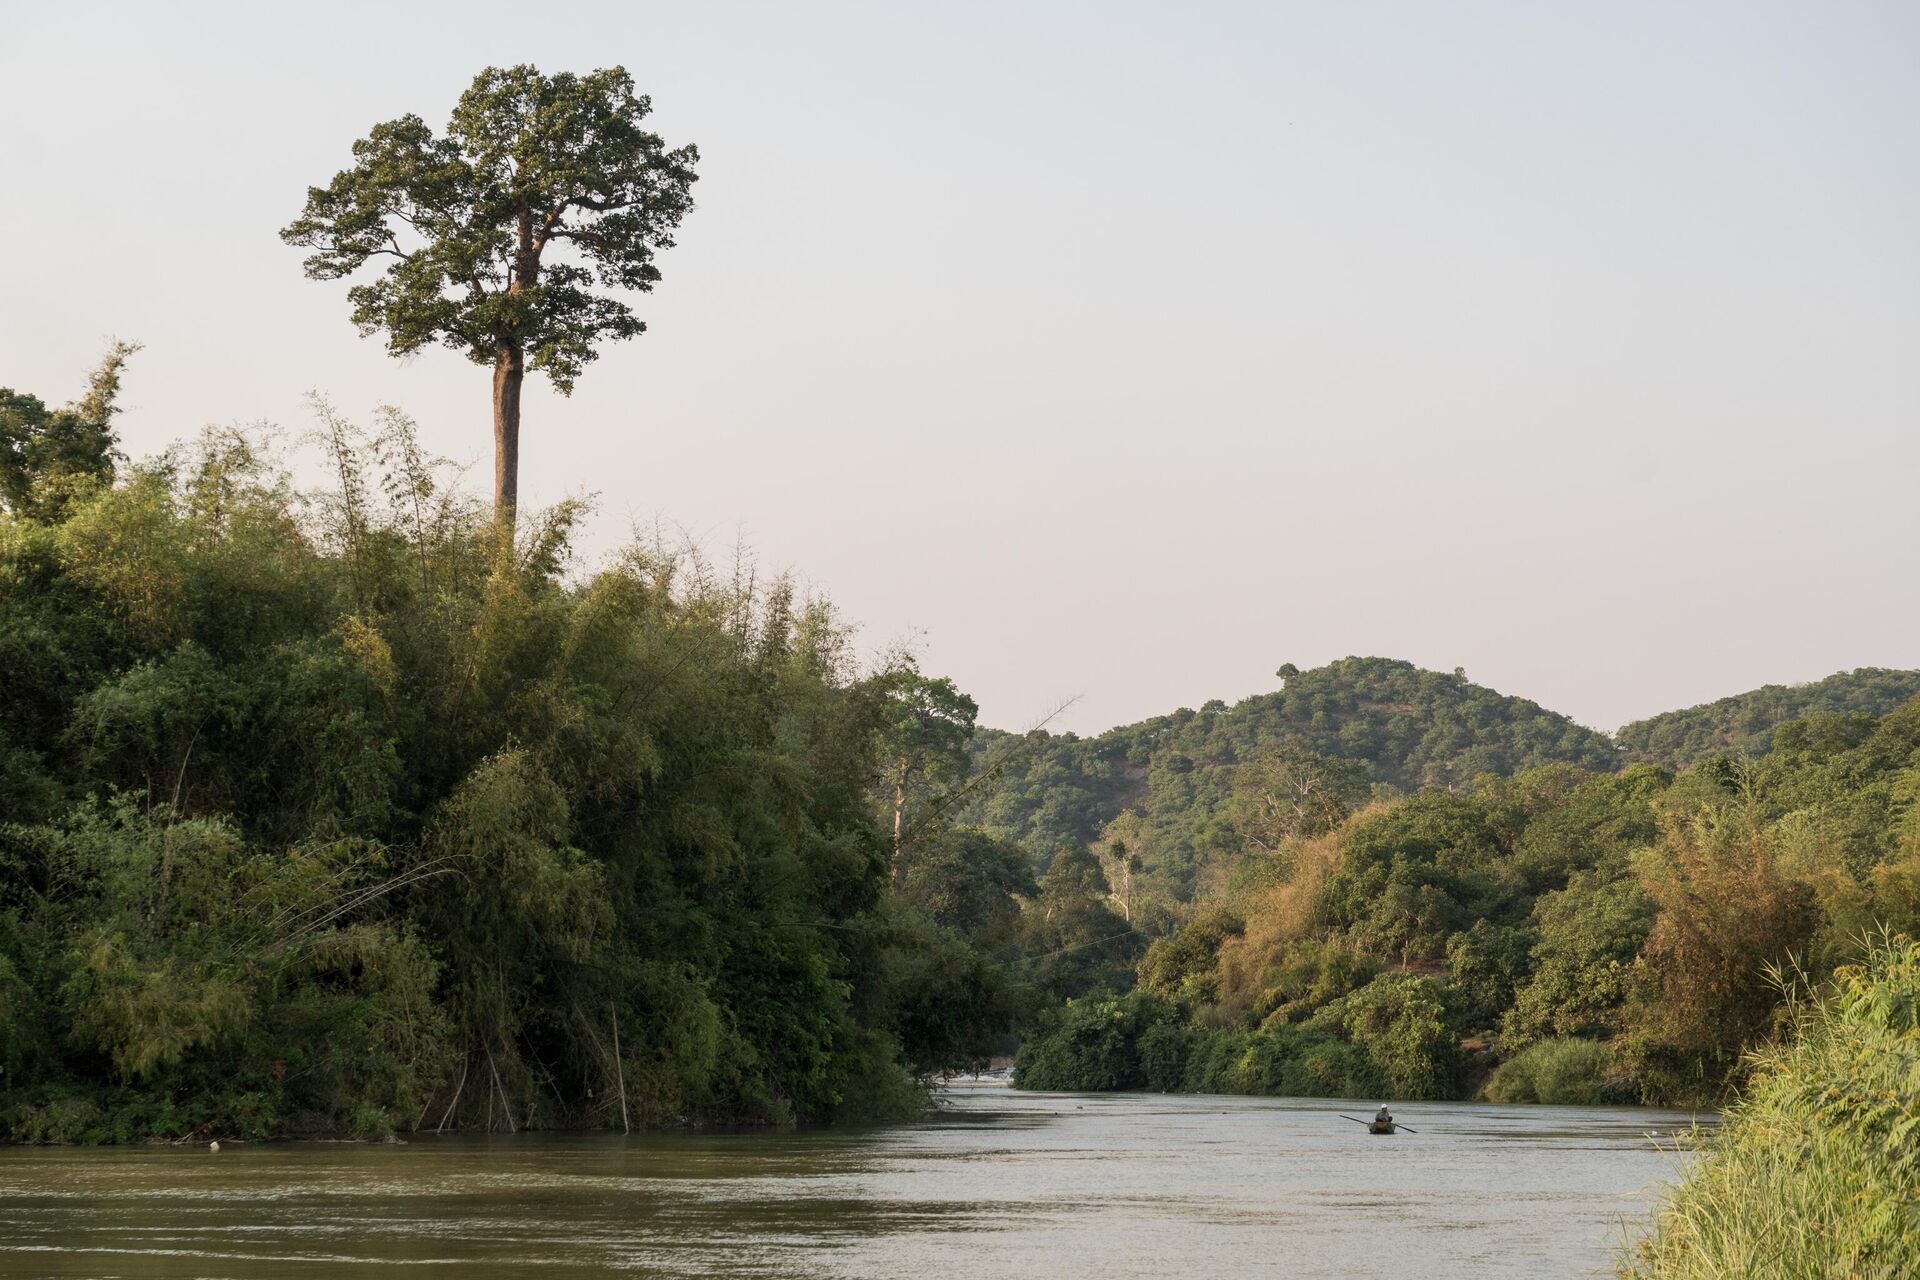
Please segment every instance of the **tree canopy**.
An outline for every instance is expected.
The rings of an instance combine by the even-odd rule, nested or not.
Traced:
[[[79,490],[111,481],[120,458],[113,428],[122,369],[139,345],[115,341],[90,377],[86,394],[64,408],[50,409],[37,396],[0,387],[0,504],[19,514],[54,514]]]
[[[494,368],[495,516],[510,524],[516,510],[521,382],[527,368],[544,374],[565,395],[605,341],[636,337],[647,327],[624,300],[603,290],[650,292],[661,276],[655,259],[690,209],[698,152],[692,145],[672,149],[642,125],[652,106],[623,68],[549,75],[521,65],[483,70],[460,98],[440,135],[413,113],[376,125],[352,147],[354,163],[323,186],[309,187],[305,209],[281,234],[289,244],[312,250],[304,266],[314,280],[342,279],[377,264],[379,274],[350,288],[351,317],[363,334],[385,333],[389,352],[404,356],[440,343]]]
[[[223,431],[91,487],[62,506],[0,515],[0,1137],[95,1140],[207,1134],[363,1134],[409,1129],[818,1120],[915,1106],[914,1075],[990,1052],[1012,1014],[994,954],[1011,944],[1031,872],[993,847],[929,842],[928,870],[897,903],[890,894],[885,813],[895,673],[860,668],[830,607],[781,581],[749,585],[644,544],[592,574],[568,572],[574,506],[544,514],[514,562],[500,565],[489,519],[421,455],[406,420],[390,415],[370,437],[331,421],[335,489],[303,495],[242,436]]]
[[[1679,768],[1724,753],[1759,755],[1771,749],[1775,729],[1783,723],[1819,712],[1883,715],[1920,693],[1920,671],[1860,668],[1801,685],[1771,685],[1682,710],[1671,711],[1621,727],[1614,736],[1629,757]]]

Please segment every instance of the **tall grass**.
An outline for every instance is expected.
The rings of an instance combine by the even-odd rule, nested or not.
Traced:
[[[1920,945],[1903,938],[1874,942],[1864,964],[1839,971],[1834,991],[1817,1000],[1795,1002],[1796,1036],[1756,1053],[1750,1090],[1731,1110],[1710,1152],[1674,1191],[1621,1274],[1660,1280],[1845,1277],[1875,1280],[1920,1276]]]

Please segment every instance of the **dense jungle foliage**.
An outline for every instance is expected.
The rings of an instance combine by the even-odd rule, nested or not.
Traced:
[[[1920,694],[1920,671],[1862,668],[1798,686],[1772,685],[1691,708],[1669,712],[1623,726],[1613,736],[1630,759],[1681,768],[1721,754],[1762,755],[1770,748],[1775,728],[1785,721],[1819,713],[1883,715]]]
[[[197,1134],[384,1133],[415,1128],[816,1120],[917,1106],[916,1075],[981,1059],[1013,1018],[1000,962],[985,953],[1020,931],[1016,891],[1041,894],[1028,865],[991,844],[918,841],[900,893],[877,797],[926,736],[910,662],[860,669],[830,608],[744,570],[722,578],[691,557],[638,546],[591,573],[569,568],[568,537],[583,512],[567,505],[533,522],[507,557],[484,510],[445,485],[396,414],[367,439],[322,407],[321,437],[338,480],[328,493],[302,495],[254,442],[228,431],[134,468],[115,456],[112,426],[120,350],[83,400],[62,411],[8,391],[0,399],[0,1138],[93,1141]],[[941,857],[959,871],[928,884]]]
[[[1232,874],[1193,903],[1151,896],[1178,877],[1156,875],[1153,834],[1117,818],[1092,848],[1115,870],[1125,844],[1136,919],[1170,921],[1144,954],[1133,990],[1071,1001],[1020,1051],[1018,1082],[1032,1088],[1144,1088],[1264,1093],[1452,1097],[1484,1090],[1498,1100],[1559,1102],[1717,1100],[1742,1077],[1741,1051],[1780,1031],[1785,1013],[1766,969],[1792,962],[1817,985],[1864,956],[1865,938],[1878,929],[1920,932],[1920,699],[1882,716],[1820,713],[1779,725],[1764,757],[1718,756],[1680,774],[1642,763],[1610,774],[1560,764],[1483,778],[1470,788],[1380,799],[1350,764],[1278,746],[1232,772],[1225,810]]]
[[[1166,853],[1161,862],[1176,891],[1190,895],[1208,863],[1235,849],[1226,814],[1235,767],[1276,744],[1355,764],[1364,780],[1389,792],[1464,785],[1483,774],[1507,774],[1556,762],[1603,770],[1616,767],[1617,752],[1607,737],[1537,705],[1469,682],[1463,672],[1438,674],[1395,659],[1352,657],[1312,670],[1281,667],[1282,689],[1228,706],[1218,700],[1094,736],[980,734],[975,755],[998,776],[967,805],[964,816],[995,836],[1047,851],[1061,844],[1090,843],[1121,814],[1135,813]]]
[[[1162,717],[1090,739],[980,730],[971,698],[898,652],[858,662],[847,626],[785,583],[645,545],[588,569],[568,549],[584,510],[568,504],[531,522],[512,549],[389,412],[365,435],[321,405],[317,437],[335,481],[305,494],[258,440],[226,430],[134,467],[115,452],[114,405],[130,347],[115,346],[84,396],[66,409],[0,390],[0,1131],[24,1141],[827,1119],[914,1107],[926,1077],[1020,1049],[1021,1085],[1572,1100],[1714,1098],[1740,1077],[1740,1050],[1782,1026],[1764,966],[1794,957],[1815,983],[1859,957],[1865,930],[1920,928],[1920,702],[1883,713],[1819,712],[1775,724],[1765,751],[1713,755],[1676,775],[1530,703],[1396,661],[1356,658],[1284,676],[1281,692]],[[1880,706],[1909,673],[1865,671],[1818,685],[1827,702]]]

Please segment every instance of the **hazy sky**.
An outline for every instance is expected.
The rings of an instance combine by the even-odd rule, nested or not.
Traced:
[[[1356,653],[1400,656],[1530,697],[1600,727],[1751,687],[1861,665],[1920,666],[1920,6],[1885,4],[678,4],[56,5],[0,0],[0,383],[67,400],[111,333],[147,343],[128,375],[127,449],[147,454],[214,421],[306,425],[303,396],[316,387],[355,414],[392,401],[416,415],[431,446],[491,477],[487,372],[443,351],[401,364],[349,326],[343,285],[310,283],[276,234],[371,124],[412,110],[437,126],[480,66],[532,60],[545,70],[624,64],[655,100],[658,132],[702,149],[698,199],[655,295],[636,300],[651,332],[607,351],[568,401],[528,384],[521,501],[597,492],[596,551],[661,518],[724,552],[738,539],[833,596],[871,645],[920,634],[929,669],[956,676],[994,724],[1021,728],[1065,696],[1084,695],[1058,725],[1084,730],[1274,687],[1273,669]]]

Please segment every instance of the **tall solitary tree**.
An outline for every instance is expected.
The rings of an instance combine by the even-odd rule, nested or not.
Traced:
[[[483,70],[459,100],[442,137],[413,114],[379,124],[353,145],[354,163],[324,187],[310,187],[303,214],[280,233],[287,243],[312,250],[304,265],[310,279],[346,278],[377,262],[385,269],[349,290],[353,321],[365,336],[384,331],[391,354],[408,355],[438,342],[492,368],[496,519],[509,532],[516,512],[522,381],[529,365],[567,395],[602,340],[633,338],[646,329],[624,301],[593,288],[650,292],[660,275],[654,261],[690,208],[698,151],[691,145],[672,150],[641,125],[652,106],[622,67],[549,76],[525,65]]]

